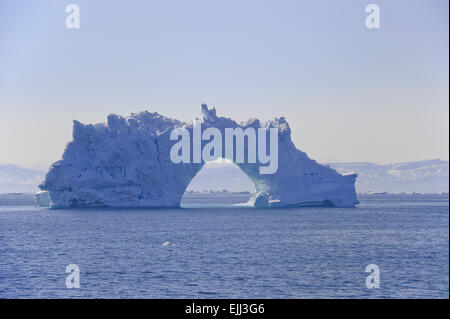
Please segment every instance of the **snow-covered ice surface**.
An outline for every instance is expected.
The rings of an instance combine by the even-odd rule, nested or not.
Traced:
[[[185,123],[154,113],[145,111],[125,117],[112,114],[107,117],[107,122],[86,125],[74,120],[73,139],[67,146],[61,160],[53,164],[39,188],[49,191],[53,208],[82,207],[179,207],[182,196],[190,182],[205,163],[173,163],[170,158],[170,149],[177,142],[170,140],[170,134],[173,128],[186,128],[192,134],[192,124]],[[273,174],[259,174],[260,163],[236,163],[253,182],[257,193],[262,192],[268,201],[288,206],[332,204],[336,206],[353,206],[358,203],[355,190],[356,174],[341,175],[331,168],[321,165],[296,148],[291,139],[291,130],[284,117],[263,123],[255,118],[240,124],[228,118],[216,116],[216,109],[202,105],[202,129],[213,127],[218,129],[223,133],[225,128],[274,127],[279,129],[278,170]]]

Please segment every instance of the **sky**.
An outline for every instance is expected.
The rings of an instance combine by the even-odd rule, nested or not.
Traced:
[[[60,159],[66,145],[71,139],[73,119],[88,123],[103,122],[110,113],[126,115],[132,112],[147,110],[189,122],[200,114],[200,103],[216,107],[218,114],[240,121],[255,117],[264,120],[285,116],[291,127],[294,144],[312,158],[321,161],[364,161],[388,163],[438,158],[449,160],[449,22],[447,0],[348,1],[344,0],[276,1],[251,0],[203,1],[109,1],[104,0],[40,1],[0,0],[0,163],[27,165],[46,164]],[[380,29],[367,29],[365,8],[371,2],[380,7]],[[66,5],[76,3],[80,9],[80,29],[66,29]]]

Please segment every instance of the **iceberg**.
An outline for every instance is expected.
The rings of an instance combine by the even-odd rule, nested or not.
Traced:
[[[73,140],[68,143],[61,159],[52,165],[40,187],[43,191],[48,191],[52,208],[111,207],[180,207],[181,198],[192,179],[200,170],[206,162],[173,163],[170,158],[170,151],[175,142],[170,137],[172,130],[182,128],[192,133],[194,125],[162,116],[155,112],[144,111],[124,117],[112,114],[107,117],[106,123],[90,124],[83,124],[75,120],[73,124]],[[258,194],[249,202],[252,206],[263,207],[322,206],[352,207],[358,203],[355,190],[356,174],[342,175],[331,168],[318,163],[296,148],[291,138],[291,130],[284,116],[264,123],[254,118],[242,124],[228,118],[217,116],[215,108],[209,109],[204,103],[201,108],[203,129],[216,128],[223,132],[227,128],[278,128],[278,170],[272,174],[260,174],[260,163],[235,163],[252,181]]]

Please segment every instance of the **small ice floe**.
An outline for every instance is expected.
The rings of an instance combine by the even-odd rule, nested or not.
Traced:
[[[39,206],[44,207],[50,207],[51,205],[51,199],[48,191],[41,191],[34,194],[33,198],[34,200]]]
[[[167,241],[163,243],[162,246],[169,246],[171,243],[168,241]]]

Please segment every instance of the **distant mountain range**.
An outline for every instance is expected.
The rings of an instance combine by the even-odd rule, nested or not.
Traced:
[[[47,170],[39,169],[26,168],[10,164],[0,164],[0,193],[28,192],[35,192],[39,191],[38,186],[43,180]]]
[[[399,163],[384,165],[366,162],[338,163],[329,163],[328,165],[342,174],[358,173],[358,177],[356,183],[357,192],[381,192],[398,193],[405,192],[434,193],[449,192],[449,162],[436,159],[423,161]]]
[[[368,162],[337,163],[325,163],[342,174],[356,173],[358,176],[356,184],[357,192],[380,192],[399,193],[403,192],[438,193],[449,191],[449,162],[438,159],[382,165]],[[187,189],[193,191],[216,190],[226,190],[235,192],[246,191],[254,192],[253,184],[248,178],[237,166],[227,163],[208,163],[194,178]],[[21,167],[10,164],[0,164],[0,193],[27,192],[39,191],[38,186],[44,178],[47,170]]]

